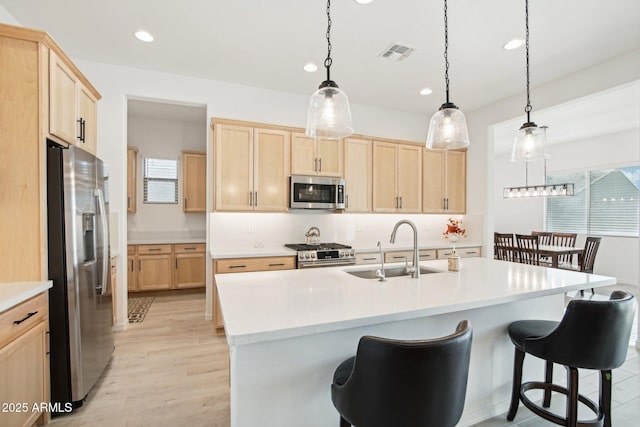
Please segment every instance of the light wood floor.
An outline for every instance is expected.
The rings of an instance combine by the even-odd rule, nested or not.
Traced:
[[[130,427],[163,426],[190,427],[207,426],[228,427],[230,423],[228,388],[228,351],[225,339],[213,335],[211,322],[203,320],[204,294],[156,297],[143,323],[129,324],[129,330],[116,333],[116,349],[109,367],[90,394],[85,405],[70,415],[54,418],[52,426]],[[630,347],[626,364],[614,371],[613,410],[613,426],[618,427],[639,426],[637,419],[640,414],[640,351]],[[476,425],[476,427],[533,427],[554,425],[539,418],[521,406],[514,422],[508,422],[503,414]],[[581,378],[581,392],[596,400],[597,374],[593,372]],[[554,397],[552,407],[560,413],[564,399]],[[558,368],[554,379],[564,378],[562,368]]]
[[[204,320],[205,299],[204,294],[191,294],[156,298],[142,323],[132,323],[126,331],[115,333],[116,348],[110,364],[102,377],[90,393],[86,403],[72,414],[54,418],[52,426],[123,427],[162,426],[190,427],[207,426],[228,427],[230,423],[228,383],[228,349],[224,337],[214,337],[212,323]]]

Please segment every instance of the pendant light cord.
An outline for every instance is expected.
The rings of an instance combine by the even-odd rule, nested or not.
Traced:
[[[328,49],[327,56],[324,62],[324,66],[326,67],[327,75],[327,81],[330,81],[330,68],[332,64],[331,51],[332,45],[330,39],[331,25],[332,23],[330,15],[330,0],[327,0],[327,6],[326,10],[327,18],[327,29],[326,36]]]
[[[448,29],[447,6],[447,0],[444,0],[444,25],[445,33],[444,31],[445,39],[445,48],[444,52],[445,66],[445,73],[446,95],[446,103],[449,104],[449,77],[448,72],[449,68],[448,55]]]
[[[526,30],[525,34],[526,64],[526,90],[527,102],[526,106],[524,110],[527,114],[527,123],[531,123],[530,117],[530,113],[532,109],[530,98],[530,83],[529,60],[529,15],[528,0],[525,0],[525,26]]]

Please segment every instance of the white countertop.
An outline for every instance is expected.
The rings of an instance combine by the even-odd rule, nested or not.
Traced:
[[[226,274],[215,275],[229,346],[285,338],[465,310],[583,289],[616,284],[615,278],[481,258],[464,258],[460,272],[447,272],[447,260],[424,261],[421,265],[442,272],[422,275],[420,280],[404,277],[390,278],[385,282],[352,276],[345,271],[364,270],[379,267],[372,265]]]
[[[193,238],[171,238],[162,238],[140,239],[135,239],[127,240],[127,245],[157,244],[178,244],[201,243],[205,243],[206,241],[205,237]]]
[[[449,249],[453,248],[454,244],[450,242],[445,242],[439,243],[434,243],[418,244],[418,250]],[[385,245],[383,242],[383,252],[414,250],[412,245],[395,245],[387,242]],[[469,248],[482,247],[482,243],[474,242],[467,242],[461,243],[459,241],[455,243],[455,248]],[[357,253],[368,253],[379,252],[379,247],[355,247]]]
[[[241,247],[243,248],[224,247],[212,248],[210,253],[212,259],[250,258],[255,257],[291,256],[297,256],[297,251],[281,246],[265,246],[263,247]]]
[[[14,282],[4,283],[0,283],[0,312],[7,310],[52,287],[52,281],[47,281]]]

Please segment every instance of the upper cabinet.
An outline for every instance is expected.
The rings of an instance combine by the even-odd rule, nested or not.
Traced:
[[[130,146],[127,149],[127,213],[135,213],[137,205],[137,155],[138,149]]]
[[[462,214],[466,212],[466,151],[432,151],[424,149],[423,154],[424,169],[423,180],[423,213],[441,213]]]
[[[183,198],[183,212],[206,212],[206,153],[202,152],[182,151]]]
[[[290,140],[290,134],[286,131],[239,126],[227,124],[215,124],[214,134],[215,148],[215,209],[219,211],[261,211],[280,212],[288,210],[288,191]]]
[[[291,174],[296,175],[312,175],[342,177],[342,140],[338,140],[318,139],[310,137],[302,133],[291,133]]]
[[[97,148],[97,114],[96,103],[99,96],[95,91],[82,83],[81,79],[67,63],[51,49],[49,59],[49,80],[50,86],[49,109],[49,130],[50,134],[69,144],[76,145],[95,155]]]
[[[345,191],[345,203],[347,212],[371,212],[372,208],[372,141],[370,140],[355,138],[346,138],[344,141],[344,165]]]
[[[373,146],[373,212],[421,213],[422,209],[422,165],[421,146],[374,141]]]

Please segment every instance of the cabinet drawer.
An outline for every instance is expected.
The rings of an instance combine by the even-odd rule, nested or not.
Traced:
[[[481,247],[474,247],[472,248],[460,248],[456,249],[458,256],[462,258],[471,257],[477,257],[481,256]],[[439,259],[443,259],[448,257],[451,253],[453,249],[439,249],[437,255]]]
[[[420,250],[419,253],[419,257],[420,261],[433,260],[435,260],[437,256],[437,252],[434,248],[429,250]]]
[[[295,269],[295,257],[289,256],[284,257],[246,258],[215,260],[215,273],[233,273],[259,271],[278,270]]]
[[[356,260],[356,264],[362,265],[363,264],[380,264],[381,260],[380,253],[368,253],[358,254],[358,252],[355,256]]]
[[[48,319],[48,292],[43,292],[33,297],[12,308],[0,313],[0,347],[15,339],[43,320]]]
[[[138,245],[137,250],[139,255],[144,254],[170,254],[172,251],[172,245]]]
[[[130,255],[135,255],[136,251],[136,246],[134,245],[128,245],[127,248],[127,254]]]
[[[197,244],[175,244],[174,246],[174,250],[176,254],[179,253],[198,253],[205,252],[205,246],[207,246],[203,243],[199,243]]]
[[[404,262],[405,256],[411,263],[413,259],[413,251],[392,251],[390,252],[385,252],[385,262]],[[422,261],[432,260],[436,259],[437,254],[435,249],[426,249],[422,250],[419,250],[419,260]]]

